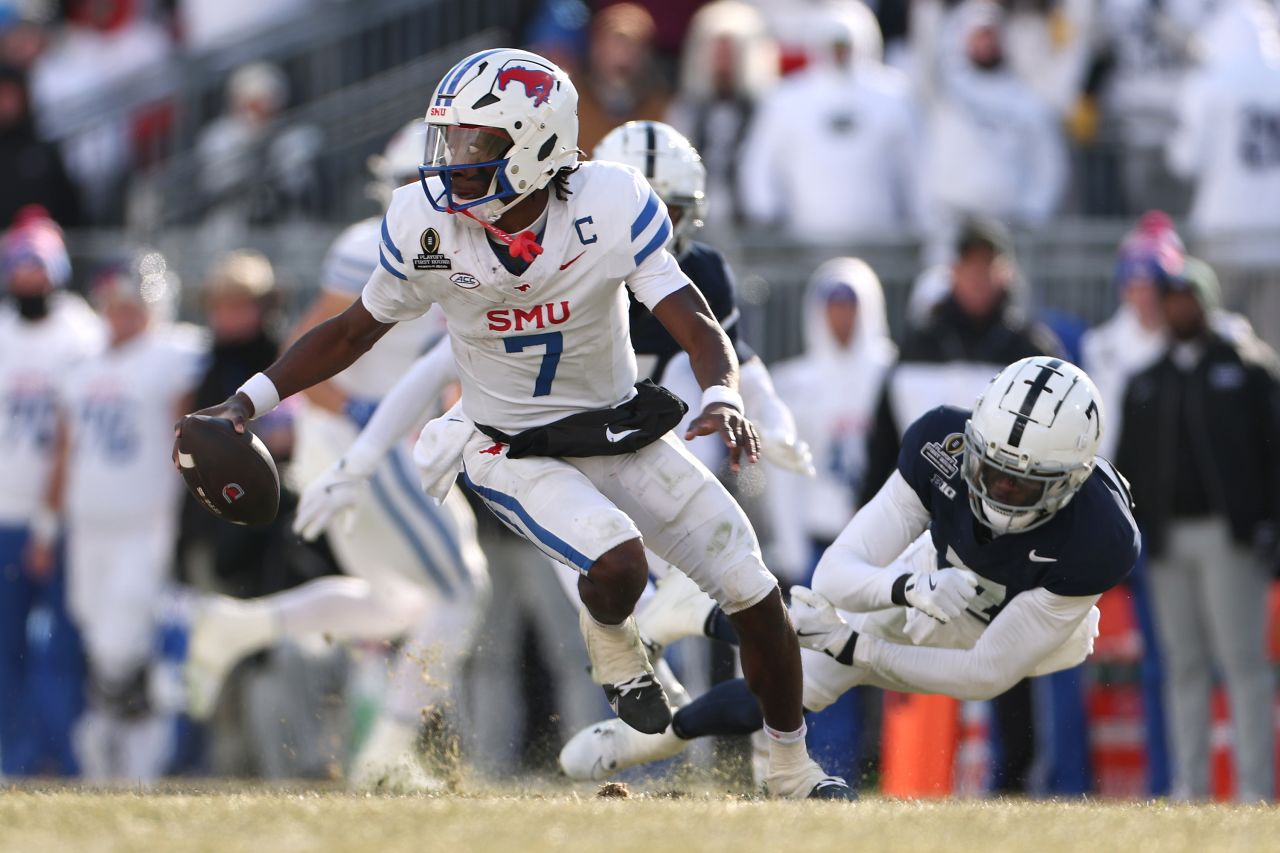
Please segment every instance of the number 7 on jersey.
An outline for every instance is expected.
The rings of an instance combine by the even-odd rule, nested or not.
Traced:
[[[504,339],[505,348],[507,353],[521,352],[528,348],[542,346],[546,346],[532,397],[549,395],[563,349],[563,336],[561,331],[537,334],[509,337]]]

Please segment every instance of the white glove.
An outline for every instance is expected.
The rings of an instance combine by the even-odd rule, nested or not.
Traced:
[[[354,473],[348,470],[345,459],[340,459],[306,487],[301,496],[293,524],[293,531],[306,541],[314,541],[340,516],[344,516],[344,524],[349,525],[351,521],[350,511],[366,483],[367,475]]]
[[[761,455],[767,461],[779,467],[811,478],[816,476],[816,469],[813,463],[812,454],[807,443],[790,434],[770,432],[761,432]]]
[[[917,571],[909,576],[904,588],[904,596],[910,605],[942,623],[946,623],[963,613],[976,593],[978,578],[971,570],[949,567],[933,571]]]
[[[790,592],[790,613],[800,645],[811,650],[822,652],[846,665],[852,662],[839,659],[839,655],[844,652],[854,632],[853,628],[847,623],[828,599],[807,587],[793,586]]]
[[[1099,636],[1100,625],[1100,610],[1094,605],[1067,640],[1058,648],[1052,651],[1033,668],[1029,675],[1039,676],[1081,665],[1093,652],[1095,639]]]

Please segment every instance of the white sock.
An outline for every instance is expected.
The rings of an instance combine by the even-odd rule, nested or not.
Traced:
[[[584,606],[580,612],[580,625],[592,666],[592,678],[599,684],[617,684],[652,670],[633,617],[629,616],[621,624],[611,625],[598,622]]]
[[[781,732],[771,728],[766,724],[763,729],[768,739],[769,749],[769,765],[772,773],[786,773],[808,766],[812,761],[807,751],[806,740],[807,727],[803,722],[800,728],[791,732]]]

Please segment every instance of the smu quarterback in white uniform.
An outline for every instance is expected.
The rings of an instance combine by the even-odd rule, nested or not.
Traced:
[[[732,348],[704,303],[665,248],[673,230],[664,206],[637,170],[607,163],[577,163],[576,91],[565,73],[535,53],[500,48],[469,56],[444,76],[427,111],[431,143],[421,186],[397,189],[384,222],[379,262],[360,299],[341,315],[316,327],[224,404],[205,411],[239,424],[351,364],[396,322],[414,319],[438,303],[448,319],[453,351],[463,386],[462,414],[476,425],[460,450],[463,478],[503,520],[552,556],[581,570],[582,626],[596,677],[622,720],[643,731],[663,731],[671,719],[666,697],[656,682],[631,612],[648,576],[640,534],[654,551],[690,574],[732,617],[742,642],[744,669],[763,706],[770,743],[769,789],[778,796],[848,797],[847,785],[824,774],[805,750],[798,646],[748,520],[721,485],[667,432],[683,413],[678,402],[653,386],[636,385],[636,365],[627,330],[627,287],[667,325],[690,356],[704,391],[702,411],[687,435],[722,432],[733,460],[758,457],[758,436],[743,415]]]

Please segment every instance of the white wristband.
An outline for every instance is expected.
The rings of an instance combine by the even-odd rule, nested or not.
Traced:
[[[725,404],[737,409],[741,414],[745,409],[743,399],[739,392],[727,386],[715,385],[704,389],[701,401],[703,411],[709,406],[715,404]]]
[[[248,379],[237,391],[246,395],[250,400],[254,409],[250,417],[256,418],[266,414],[280,404],[279,392],[273,382],[263,373],[259,372]]]

